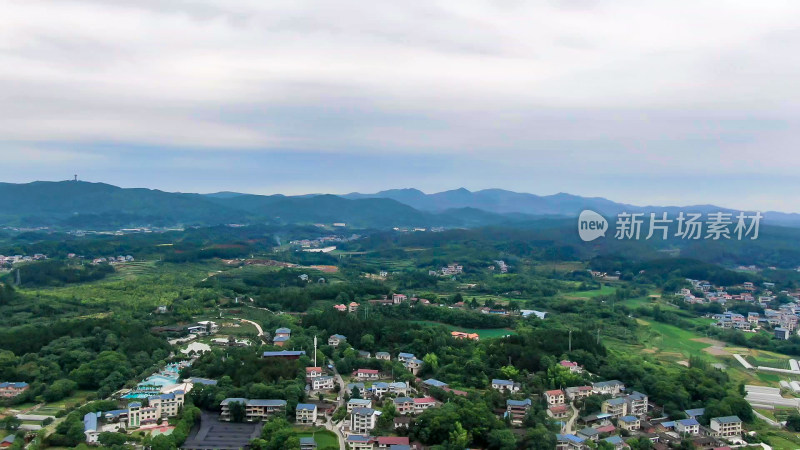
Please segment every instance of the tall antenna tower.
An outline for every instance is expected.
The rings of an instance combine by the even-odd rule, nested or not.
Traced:
[[[78,175],[76,174],[74,174],[74,181],[77,182],[78,180]]]
[[[317,336],[314,336],[314,367],[318,367],[317,364]]]

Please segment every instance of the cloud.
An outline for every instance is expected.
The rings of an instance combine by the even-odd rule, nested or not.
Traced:
[[[794,174],[800,166],[797,145],[800,61],[792,56],[800,49],[800,30],[795,26],[800,4],[790,1],[754,2],[521,1],[413,1],[389,3],[232,0],[186,1],[182,0],[23,0],[0,3],[0,137],[0,157],[7,157],[20,148],[50,148],[54,145],[94,148],[99,143],[120,146],[148,146],[183,159],[185,152],[222,154],[294,152],[367,156],[386,153],[417,158],[460,158],[478,164],[489,160],[497,170],[521,167],[564,171],[563,182],[598,171],[620,177],[630,173],[705,175]],[[122,152],[109,160],[133,157]]]

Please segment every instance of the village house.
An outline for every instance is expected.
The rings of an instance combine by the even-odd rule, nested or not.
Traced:
[[[529,411],[532,405],[531,399],[517,400],[508,399],[506,402],[506,416],[510,418],[511,423],[517,425],[521,424],[524,418]]]
[[[330,390],[334,389],[335,384],[334,377],[330,376],[320,376],[311,379],[311,389],[314,391]]]
[[[556,450],[582,450],[586,448],[585,439],[572,434],[559,434],[555,437],[557,438],[557,443]]]
[[[626,415],[618,419],[618,424],[620,428],[629,431],[634,431],[640,429],[640,419],[634,416]]]
[[[17,396],[26,391],[29,387],[28,383],[24,382],[0,382],[0,397],[7,398],[12,398]]]
[[[511,380],[493,379],[491,383],[491,387],[499,391],[507,391],[512,393],[519,392],[521,387],[519,383],[516,383]]]
[[[432,379],[423,380],[423,386],[427,388],[434,387],[442,389],[447,387],[449,385],[448,384],[438,380],[430,378]]]
[[[564,391],[560,390],[552,390],[544,392],[544,396],[546,403],[550,406],[564,404],[566,400]]]
[[[221,409],[220,420],[225,421],[231,421],[231,414],[229,405],[234,402],[243,403],[245,406],[245,421],[250,422],[255,422],[266,421],[271,417],[278,414],[284,414],[286,409],[286,400],[273,400],[237,398],[227,398],[220,403]]]
[[[359,304],[355,302],[351,302],[348,306],[348,312],[352,313],[357,312],[358,308],[359,308]]]
[[[393,400],[396,412],[403,415],[408,414],[414,414],[414,402],[412,398],[408,397],[398,397]]]
[[[400,416],[399,417],[395,417],[393,422],[394,424],[394,429],[397,430],[402,428],[409,429],[413,421],[412,417]]]
[[[591,396],[593,393],[591,386],[579,386],[575,387],[569,387],[565,389],[565,393],[568,400],[572,401],[585,398]]]
[[[262,358],[266,359],[273,358],[278,358],[290,360],[294,360],[299,359],[299,357],[304,355],[307,353],[304,351],[293,351],[283,350],[281,351],[267,351],[262,353]]]
[[[316,404],[307,404],[299,403],[296,408],[296,422],[300,424],[314,424],[317,419],[318,410]]]
[[[347,312],[347,306],[343,304],[336,304],[338,305],[334,305],[334,309],[335,309],[339,312]]]
[[[562,405],[557,405],[548,407],[547,411],[547,415],[555,419],[560,419],[565,418],[569,416],[570,410],[569,406],[565,404],[560,404]]]
[[[346,442],[351,450],[373,450],[375,441],[375,438],[367,435],[352,434],[346,437]]]
[[[684,419],[675,421],[675,429],[678,433],[685,434],[695,435],[699,434],[700,430],[700,424],[695,418]]]
[[[480,339],[479,335],[476,333],[468,333],[456,331],[452,331],[451,336],[456,339],[467,339],[477,341]]]
[[[387,352],[376,352],[375,354],[375,358],[379,360],[391,360],[391,357],[389,353]]]
[[[415,355],[410,353],[406,353],[400,352],[402,353],[399,353],[397,358],[400,362],[404,363],[408,361],[408,360],[415,359]]]
[[[356,398],[351,398],[347,403],[347,413],[351,413],[353,409],[361,407],[366,408],[372,408],[372,402],[370,399]]]
[[[300,437],[299,440],[300,450],[315,450],[317,449],[317,445],[315,439],[312,437]]]
[[[621,393],[625,389],[625,385],[621,382],[617,380],[612,380],[608,381],[598,382],[592,384],[592,388],[594,393],[602,395],[617,395]]]
[[[582,438],[586,440],[597,442],[599,440],[600,432],[592,427],[585,427],[577,432],[577,436]]]
[[[584,370],[583,369],[578,363],[566,360],[563,360],[559,362],[559,366],[569,369],[571,373],[580,373]]]
[[[379,436],[376,440],[378,450],[397,450],[403,447],[409,448],[409,437],[383,436]]]
[[[379,371],[374,369],[359,369],[352,373],[357,379],[362,380],[375,380],[379,379]]]
[[[613,417],[618,418],[627,415],[627,403],[625,397],[617,397],[606,400],[602,403],[601,411],[612,416]]]
[[[313,378],[319,377],[322,376],[323,372],[321,367],[307,367],[306,370],[306,379],[309,380]]]
[[[641,416],[646,414],[648,410],[649,403],[648,402],[648,396],[639,392],[635,391],[632,394],[625,396],[626,401],[627,405],[627,413],[631,415],[637,416]]]
[[[423,361],[415,358],[412,358],[404,363],[404,365],[412,374],[417,375],[417,374],[422,367],[424,363]]]
[[[340,334],[334,334],[329,337],[328,341],[328,345],[334,347],[338,347],[341,343],[346,342],[346,337]]]
[[[379,398],[388,393],[399,395],[405,395],[408,390],[408,384],[404,382],[393,382],[389,383],[383,382],[375,382],[370,389],[372,395]]]
[[[414,406],[414,411],[416,414],[420,414],[426,410],[432,408],[436,406],[436,400],[431,397],[424,397],[420,398],[413,398]]]
[[[395,305],[399,304],[408,300],[407,296],[403,294],[392,294],[392,304],[396,304]]]
[[[371,408],[361,407],[353,408],[351,414],[350,429],[351,433],[364,434],[368,433],[374,429],[377,423],[377,418],[381,413]]]
[[[353,389],[357,389],[361,398],[364,398],[366,395],[366,391],[365,384],[361,382],[358,382],[354,383],[348,383],[347,388],[347,390],[348,394],[352,395]]]
[[[710,428],[715,436],[720,437],[732,437],[742,435],[742,420],[737,416],[726,416],[724,417],[718,417],[710,419]]]

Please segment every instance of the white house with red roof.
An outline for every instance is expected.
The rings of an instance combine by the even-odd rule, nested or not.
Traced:
[[[379,379],[379,371],[374,369],[359,369],[352,373],[357,379],[362,380],[375,380]]]

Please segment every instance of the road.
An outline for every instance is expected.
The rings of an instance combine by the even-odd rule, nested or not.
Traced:
[[[579,412],[571,402],[570,406],[572,410],[572,415],[565,425],[565,433],[568,434],[573,434],[573,426],[579,415]]]
[[[755,410],[753,410],[754,414],[759,418],[763,420],[773,427],[781,427],[783,426],[779,423],[767,417]]]
[[[264,338],[264,333],[262,327],[257,323],[253,321],[246,319],[238,318],[234,318],[234,319],[251,324],[252,325],[256,328],[258,332],[258,336],[262,341],[265,345],[269,343]]]

